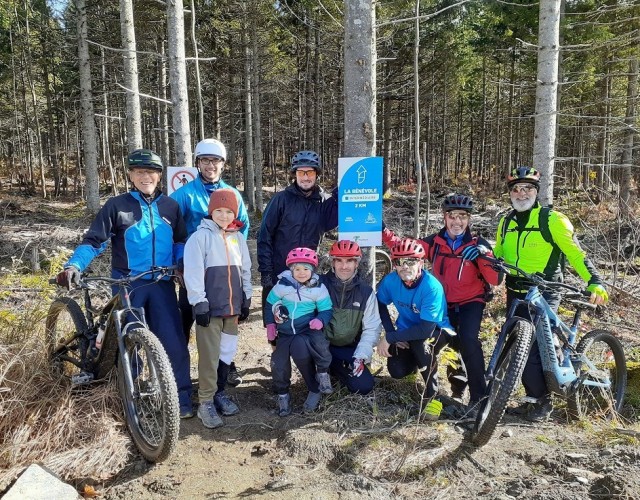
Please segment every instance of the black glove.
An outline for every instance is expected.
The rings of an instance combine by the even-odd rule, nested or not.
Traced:
[[[208,301],[204,301],[197,304],[193,306],[193,313],[195,317],[196,324],[203,327],[207,327],[210,323],[210,314],[209,305]]]
[[[261,286],[266,287],[271,287],[273,284],[272,278],[271,274],[267,273],[263,273],[262,275],[261,273]]]
[[[248,298],[248,300],[243,292],[243,302],[241,307],[241,311],[238,317],[238,321],[243,321],[247,319],[250,313],[251,299],[252,298]]]
[[[196,324],[200,326],[205,327],[209,326],[210,322],[210,314],[207,312],[208,313],[196,314],[195,318]]]
[[[79,284],[81,274],[79,270],[74,266],[70,266],[62,271],[56,275],[56,282],[57,286],[64,287],[68,290],[70,289],[72,283],[76,285]]]

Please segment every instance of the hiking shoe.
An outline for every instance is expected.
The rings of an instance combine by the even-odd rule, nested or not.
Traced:
[[[429,421],[436,421],[440,416],[443,407],[442,402],[433,398],[424,408],[422,413],[424,418]]]
[[[235,387],[241,384],[243,380],[241,376],[238,371],[234,362],[230,363],[230,367],[227,380],[227,384],[233,387]]]
[[[316,379],[319,384],[319,389],[320,393],[325,394],[331,394],[333,391],[329,374],[326,372],[322,373],[316,373]]]
[[[219,427],[225,424],[217,413],[215,406],[213,401],[206,401],[201,403],[198,408],[197,415],[201,420],[204,426],[211,429]]]
[[[180,419],[188,419],[193,417],[194,413],[192,407],[181,407],[180,410]]]
[[[543,422],[547,420],[550,416],[552,412],[553,408],[551,400],[549,397],[544,397],[539,399],[538,403],[533,403],[530,409],[523,418],[531,422]]]
[[[237,414],[240,410],[238,406],[223,392],[222,392],[215,395],[213,400],[216,408],[223,416],[229,416]]]
[[[303,405],[303,411],[308,412],[312,412],[317,409],[321,399],[321,392],[309,392],[307,397]]]
[[[278,416],[283,417],[287,416],[291,413],[290,400],[290,393],[282,394],[277,396],[278,410]]]

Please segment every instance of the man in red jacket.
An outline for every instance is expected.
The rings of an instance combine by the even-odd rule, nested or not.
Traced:
[[[449,369],[449,379],[452,385],[452,396],[460,399],[468,382],[470,392],[469,409],[472,417],[474,406],[484,395],[486,387],[484,375],[485,371],[484,357],[479,339],[479,331],[490,285],[498,285],[502,278],[485,259],[477,259],[480,254],[492,255],[491,246],[485,239],[471,233],[469,224],[473,206],[472,197],[460,194],[449,194],[444,199],[442,205],[444,221],[444,226],[440,231],[421,240],[425,250],[427,259],[432,265],[432,273],[443,286],[447,303],[449,320],[459,334],[451,339],[450,346],[460,352],[464,369],[454,371]],[[386,227],[383,232],[383,242],[388,248],[401,239]]]

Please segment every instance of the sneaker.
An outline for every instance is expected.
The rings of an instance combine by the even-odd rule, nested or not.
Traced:
[[[181,407],[180,410],[180,419],[188,419],[193,417],[194,415],[192,407]]]
[[[278,405],[278,416],[283,417],[287,416],[291,413],[290,402],[290,393],[285,393],[287,394],[282,394],[278,395],[277,399]]]
[[[206,401],[201,403],[198,408],[197,415],[201,420],[204,426],[211,429],[219,427],[225,424],[217,413],[215,406],[213,401]]]
[[[238,371],[234,362],[230,363],[230,367],[227,380],[227,384],[233,387],[235,387],[241,384],[243,380]]]
[[[237,414],[240,410],[238,406],[223,392],[222,392],[215,395],[213,400],[216,408],[223,416],[229,416]]]
[[[432,399],[432,400],[428,402],[424,409],[422,413],[424,418],[429,421],[434,421],[438,420],[442,411],[443,407],[442,402],[436,399]]]
[[[322,373],[316,373],[316,379],[319,384],[319,389],[320,393],[325,394],[331,394],[333,391],[329,374],[326,372]]]
[[[552,403],[550,397],[544,397],[539,399],[538,403],[533,403],[528,413],[523,417],[527,420],[531,422],[543,422],[549,419],[553,409]]]
[[[311,412],[315,411],[318,407],[319,403],[321,399],[321,392],[314,393],[316,392],[309,392],[307,397],[303,405],[303,411],[307,412]]]

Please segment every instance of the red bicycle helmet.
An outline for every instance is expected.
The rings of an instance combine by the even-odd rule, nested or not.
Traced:
[[[456,193],[452,193],[445,196],[442,203],[442,209],[446,212],[454,210],[464,210],[468,212],[473,212],[473,199],[469,196],[461,194]]]
[[[391,252],[391,259],[404,258],[408,258],[425,259],[425,251],[421,242],[412,238],[406,238],[393,245]]]
[[[303,247],[299,247],[291,250],[288,254],[286,260],[286,265],[289,266],[293,264],[299,263],[303,263],[310,264],[317,268],[318,264],[318,258],[317,253],[313,250],[309,248]]]
[[[539,183],[541,175],[539,171],[534,168],[525,166],[520,166],[513,169],[510,173],[507,178],[508,187],[512,187],[514,184],[521,183],[530,183],[534,185],[539,189]]]
[[[334,243],[329,251],[329,255],[332,257],[357,258],[362,258],[362,252],[359,246],[356,242],[349,240],[341,240]]]

